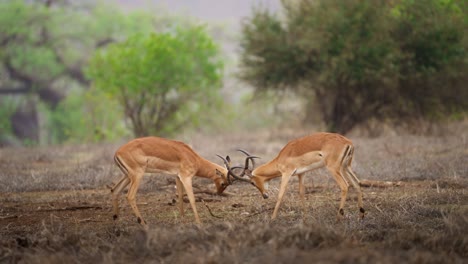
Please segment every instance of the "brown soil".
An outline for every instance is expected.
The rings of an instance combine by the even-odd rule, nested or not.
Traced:
[[[383,139],[388,145],[379,144],[378,139],[355,139],[357,151],[354,167],[363,179],[382,181],[401,181],[400,185],[364,188],[364,200],[367,213],[364,220],[360,220],[355,195],[351,189],[345,209],[345,219],[337,222],[336,217],[340,191],[324,170],[313,171],[306,179],[306,203],[304,207],[299,203],[297,180],[292,179],[277,219],[270,221],[279,185],[279,179],[270,184],[270,198],[264,200],[252,186],[240,183],[230,186],[222,196],[208,194],[215,186],[209,181],[197,178],[194,183],[198,209],[203,225],[196,227],[191,207],[185,202],[185,217],[179,215],[173,177],[161,175],[148,175],[137,196],[137,203],[150,228],[144,231],[136,220],[126,200],[122,194],[120,218],[116,221],[112,219],[110,190],[105,187],[119,178],[118,171],[111,162],[116,145],[86,146],[69,146],[49,148],[0,149],[0,263],[24,262],[29,263],[97,262],[124,263],[128,262],[175,263],[294,263],[298,262],[343,263],[466,263],[468,259],[468,201],[467,148],[455,138],[441,139],[399,137],[391,140]],[[270,147],[256,149],[255,153],[263,154],[262,163],[272,157],[280,144],[271,140]],[[217,153],[205,142],[197,140],[194,148],[208,158]],[[229,148],[220,153],[228,153],[233,151]]]

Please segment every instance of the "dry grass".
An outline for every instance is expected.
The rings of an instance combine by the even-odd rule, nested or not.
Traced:
[[[364,220],[359,220],[354,193],[350,194],[346,207],[346,218],[338,223],[335,219],[339,196],[338,188],[323,169],[313,172],[306,178],[307,192],[305,209],[298,201],[297,180],[293,178],[276,221],[269,221],[276,199],[279,180],[270,185],[271,198],[264,201],[253,187],[238,183],[226,189],[232,195],[216,196],[201,193],[196,195],[198,199],[197,206],[203,224],[200,228],[193,224],[193,214],[186,203],[186,217],[181,217],[173,200],[175,196],[174,179],[168,176],[156,175],[147,177],[137,197],[138,204],[150,227],[148,231],[141,230],[124,198],[121,199],[121,219],[114,223],[111,216],[110,194],[105,186],[118,179],[118,171],[112,163],[112,154],[118,145],[72,146],[41,148],[0,149],[0,262],[53,263],[99,262],[112,263],[296,263],[466,263],[468,259],[468,145],[465,135],[437,137],[397,136],[371,139],[352,138],[356,146],[356,155],[353,167],[362,179],[379,180],[402,180],[404,185],[397,187],[364,189],[364,201],[368,213]],[[234,152],[237,147],[243,148],[263,157],[261,163],[273,157],[289,139],[305,133],[292,131],[288,133],[257,133],[224,137],[208,137],[198,136],[183,139],[203,156],[216,162],[216,154],[231,154],[234,160],[241,160],[243,156]],[[197,191],[213,187],[213,183],[197,178],[194,183]]]

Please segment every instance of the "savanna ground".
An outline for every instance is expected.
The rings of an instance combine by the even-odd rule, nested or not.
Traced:
[[[113,162],[113,154],[119,144],[103,144],[72,146],[0,149],[0,263],[7,263],[94,263],[98,262],[113,263],[347,263],[468,263],[468,133],[463,128],[460,132],[436,136],[395,135],[376,138],[350,137],[355,143],[354,170],[361,179],[401,182],[401,185],[384,188],[371,187],[363,189],[367,216],[360,221],[354,191],[350,190],[343,221],[335,221],[340,191],[324,168],[310,173],[306,177],[306,204],[304,212],[298,197],[297,179],[292,179],[277,219],[270,221],[280,181],[275,179],[270,185],[270,198],[265,201],[254,187],[240,182],[228,187],[224,196],[211,195],[205,190],[214,190],[214,183],[198,178],[194,181],[198,209],[203,225],[196,226],[189,204],[185,203],[186,215],[182,218],[178,212],[174,177],[160,175],[147,175],[136,197],[138,205],[150,227],[148,231],[143,230],[137,223],[123,194],[121,198],[121,215],[117,222],[112,219],[110,192],[106,186],[119,179],[120,174]],[[231,155],[235,163],[240,163],[244,157],[234,149],[243,148],[263,158],[258,163],[263,163],[274,157],[288,140],[306,134],[305,130],[286,133],[270,132],[224,136],[196,136],[186,140],[201,156],[222,165],[216,154]]]

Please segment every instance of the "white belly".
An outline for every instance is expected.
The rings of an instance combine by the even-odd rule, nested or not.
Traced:
[[[304,173],[308,171],[314,170],[323,167],[325,165],[324,160],[322,160],[309,164],[308,165],[296,168],[296,170],[295,175]]]

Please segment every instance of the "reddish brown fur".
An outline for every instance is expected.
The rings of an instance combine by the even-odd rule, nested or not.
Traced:
[[[278,199],[272,219],[276,217],[283,196],[285,192],[290,177],[294,175],[298,175],[301,200],[305,199],[304,198],[303,174],[308,171],[326,166],[333,176],[342,191],[339,211],[341,213],[346,199],[348,189],[351,183],[355,187],[358,193],[358,203],[363,217],[365,209],[362,209],[362,193],[359,185],[359,181],[351,169],[351,165],[354,147],[351,141],[342,135],[322,132],[313,134],[290,141],[285,146],[274,159],[252,171],[251,176],[251,181],[261,193],[264,198],[269,198],[265,190],[264,183],[274,178],[282,177]]]
[[[126,186],[130,184],[127,198],[135,214],[142,224],[146,225],[137,207],[135,198],[141,178],[147,172],[160,172],[179,176],[176,179],[179,196],[179,206],[181,214],[183,214],[182,201],[183,190],[184,188],[190,201],[197,223],[201,223],[196,209],[192,186],[192,180],[193,176],[197,176],[211,179],[215,182],[218,193],[222,193],[228,184],[226,176],[228,170],[203,158],[187,145],[182,142],[156,137],[146,137],[133,140],[122,146],[116,151],[115,160],[124,175],[112,189],[114,200],[114,218],[118,217],[118,195]]]

